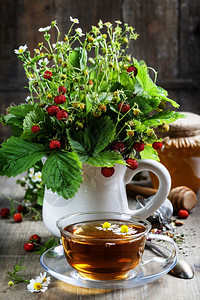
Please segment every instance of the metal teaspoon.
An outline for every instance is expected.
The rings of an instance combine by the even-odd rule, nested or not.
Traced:
[[[192,268],[186,261],[182,260],[178,260],[176,264],[168,273],[179,278],[186,279],[192,279],[194,276],[194,271]],[[148,241],[146,241],[146,246],[151,250],[158,253],[164,257],[166,257],[166,254],[159,248],[154,244]]]

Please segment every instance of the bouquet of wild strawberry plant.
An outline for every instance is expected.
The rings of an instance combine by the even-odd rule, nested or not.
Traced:
[[[93,26],[90,32],[84,34],[78,26],[79,20],[70,17],[72,24],[68,32],[62,36],[55,21],[49,26],[38,30],[44,33],[44,42],[39,43],[32,56],[26,45],[14,51],[22,61],[28,81],[28,88],[31,94],[27,98],[27,103],[9,107],[6,114],[1,117],[2,123],[11,127],[13,135],[3,143],[0,152],[0,175],[9,177],[17,175],[31,168],[45,157],[45,161],[41,169],[43,183],[49,188],[66,198],[72,198],[77,191],[82,180],[82,163],[102,168],[103,176],[112,176],[115,164],[125,164],[132,169],[137,168],[137,159],[159,159],[156,150],[161,148],[162,144],[157,138],[154,130],[157,126],[164,130],[168,129],[170,123],[181,116],[172,110],[165,110],[165,103],[169,102],[173,107],[178,107],[177,103],[167,97],[167,92],[162,88],[156,85],[156,71],[154,80],[150,78],[149,69],[144,61],[138,61],[126,52],[130,42],[138,37],[133,28],[116,20],[115,26],[108,22],[104,23],[100,20],[97,26]],[[50,30],[57,30],[57,40],[52,43],[51,39]]]

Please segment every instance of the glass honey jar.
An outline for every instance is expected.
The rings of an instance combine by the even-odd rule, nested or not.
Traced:
[[[167,168],[171,176],[172,180],[172,188],[179,186],[186,186],[190,188],[195,192],[199,191],[200,185],[200,115],[188,112],[181,112],[187,117],[179,119],[170,125],[168,132],[157,133],[158,137],[163,137],[163,145],[162,149],[158,151],[159,158],[161,163]],[[158,182],[156,177],[152,173],[151,177],[154,188],[158,188]]]

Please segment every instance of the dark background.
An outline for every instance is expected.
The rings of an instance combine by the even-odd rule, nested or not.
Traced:
[[[0,0],[0,108],[1,112],[5,113],[5,108],[12,103],[18,104],[24,100],[28,94],[28,90],[23,88],[26,84],[26,79],[21,62],[14,53],[14,49],[18,49],[20,45],[27,45],[32,52],[42,40],[44,36],[37,31],[41,27],[45,27],[51,24],[51,21],[56,20],[61,31],[65,33],[71,24],[69,17],[77,18],[81,21],[78,26],[82,28],[84,32],[90,30],[92,25],[96,25],[101,18],[105,22],[119,20],[125,22],[134,27],[139,35],[138,39],[130,49],[130,53],[138,59],[144,59],[148,65],[158,71],[158,79],[157,83],[169,91],[169,96],[179,103],[182,111],[188,111],[200,114],[200,75],[199,71],[200,67],[200,0],[100,0]],[[0,138],[2,142],[9,134],[9,129],[2,126],[0,128]]]

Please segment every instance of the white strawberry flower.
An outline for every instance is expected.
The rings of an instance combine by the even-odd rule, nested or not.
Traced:
[[[51,28],[51,26],[46,26],[48,27],[40,28],[37,30],[40,32],[45,32],[50,30]]]
[[[28,45],[23,45],[25,46],[20,46],[19,49],[15,49],[14,52],[17,54],[21,54],[25,52],[28,47],[26,46]]]
[[[42,59],[40,59],[38,63],[40,66],[46,66],[49,62],[50,61],[46,58]]]
[[[70,15],[70,21],[76,24],[80,23],[78,22],[80,21],[76,18],[72,18]]]
[[[32,178],[35,172],[34,168],[33,167],[29,169],[28,174],[29,177]]]
[[[41,182],[42,180],[42,173],[40,171],[36,172],[34,175],[33,173],[32,180],[34,182]]]
[[[81,28],[77,28],[76,30],[75,28],[75,31],[80,37],[85,35],[82,31],[82,29]]]

